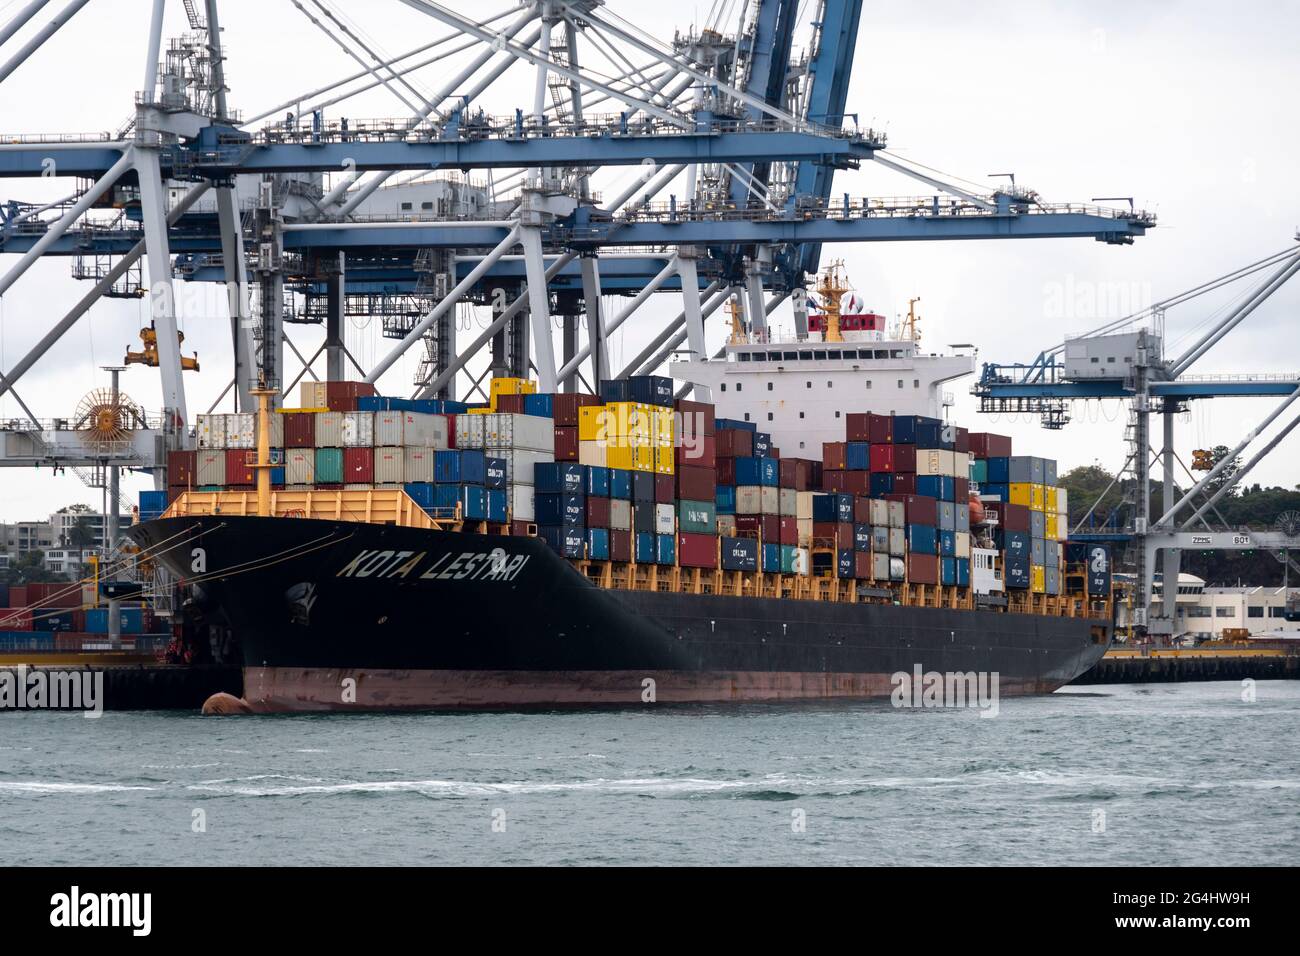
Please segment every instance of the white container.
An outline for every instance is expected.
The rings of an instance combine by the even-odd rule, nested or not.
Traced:
[[[375,413],[371,412],[342,412],[341,431],[343,447],[374,447],[374,431]]]
[[[435,449],[405,447],[404,452],[404,482],[416,482],[433,483],[434,477]]]
[[[315,447],[320,448],[327,448],[342,447],[342,421],[344,413],[336,412],[323,412],[315,414]]]
[[[953,465],[950,474],[954,477],[968,477],[969,473],[971,455],[967,452],[952,452],[953,458]]]
[[[762,515],[763,501],[762,493],[764,489],[759,486],[738,486],[736,490],[736,498],[735,513],[739,515]]]
[[[449,429],[446,415],[411,412],[402,412],[402,427],[403,431],[401,444],[413,447],[424,447],[444,450],[449,448]]]
[[[889,531],[889,554],[895,556],[904,556],[906,553],[906,534],[903,528],[891,528]]]
[[[510,487],[510,519],[530,522],[535,520],[535,488],[531,485],[516,484]]]
[[[491,447],[509,447],[521,450],[544,451],[554,451],[554,422],[551,418],[510,413],[492,413],[481,417],[485,418],[485,445]]]
[[[673,534],[675,530],[675,522],[674,505],[661,503],[655,506],[655,524],[656,534],[665,535]]]
[[[272,449],[279,449],[284,447],[284,416],[273,411],[269,416],[270,445]]]
[[[310,485],[314,483],[314,474],[315,456],[314,449],[294,449],[286,449],[286,485]]]
[[[553,451],[539,451],[509,448],[489,447],[486,451],[486,457],[502,459],[505,463],[507,484],[519,484],[531,486],[535,485],[534,468],[536,464],[555,461]]]
[[[880,581],[888,581],[890,577],[890,565],[891,559],[888,553],[876,552],[872,556],[872,564],[873,580]]]
[[[303,381],[300,386],[300,407],[310,409],[322,409],[327,407],[327,383],[315,381]]]
[[[888,508],[887,523],[891,529],[903,529],[905,526],[905,507],[903,502],[899,501],[887,501]]]
[[[800,517],[796,519],[798,544],[802,547],[810,547],[813,535],[813,520],[811,517],[807,518]]]
[[[871,498],[869,504],[869,514],[870,524],[874,526],[889,526],[889,502],[883,499]]]
[[[1059,515],[1068,515],[1068,495],[1066,487],[1055,487],[1056,507],[1056,513]]]
[[[630,501],[619,499],[612,499],[610,503],[610,529],[629,532],[632,526],[632,510]]]
[[[813,499],[816,492],[802,491],[796,491],[796,506],[795,517],[800,520],[806,520],[811,521],[813,514]]]
[[[807,548],[801,547],[795,549],[794,556],[794,573],[802,575],[807,575],[810,569],[809,552]]]
[[[464,414],[457,417],[456,444],[457,449],[474,450],[484,449],[486,442],[486,430],[485,423],[486,415],[474,415]]]
[[[607,445],[603,442],[589,440],[579,442],[579,463],[583,465],[602,467],[607,467]]]
[[[780,488],[763,486],[760,494],[761,502],[761,514],[779,516],[780,512]]]
[[[197,452],[196,461],[196,484],[200,486],[213,485],[226,485],[226,455],[224,450],[214,449],[201,449]]]
[[[735,515],[717,515],[717,533],[722,536],[729,537],[736,536],[737,524]]]
[[[942,450],[927,449],[916,452],[916,474],[930,476],[947,474],[943,469]]]
[[[397,446],[403,444],[403,413],[399,411],[385,411],[373,413],[372,436],[374,444],[381,446]]]
[[[376,486],[399,484],[404,483],[404,458],[405,450],[401,447],[388,446],[375,448],[373,453],[374,459],[374,482]]]
[[[226,416],[222,414],[201,414],[196,417],[196,426],[197,448],[202,449],[222,449],[226,447]]]
[[[779,488],[779,515],[783,517],[797,517],[798,503],[798,493],[795,489]]]
[[[257,415],[252,413],[236,413],[225,415],[225,447],[236,449],[253,449],[257,447]],[[274,440],[270,443],[274,446]]]
[[[971,553],[971,536],[968,532],[955,532],[955,547],[954,552],[956,558],[969,558]]]

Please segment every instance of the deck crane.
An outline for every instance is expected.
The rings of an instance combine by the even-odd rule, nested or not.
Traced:
[[[1103,538],[1128,544],[1137,579],[1133,624],[1148,635],[1167,636],[1173,633],[1177,588],[1164,586],[1159,608],[1148,615],[1154,594],[1154,577],[1159,557],[1163,583],[1178,580],[1181,549],[1210,550],[1286,549],[1298,546],[1296,526],[1266,532],[1243,529],[1214,530],[1205,515],[1235,486],[1300,423],[1300,414],[1292,419],[1235,472],[1227,473],[1228,466],[1300,398],[1300,373],[1228,375],[1187,375],[1188,369],[1300,270],[1300,247],[1291,246],[1045,350],[1028,364],[985,364],[973,389],[983,413],[1024,412],[1038,414],[1044,428],[1063,428],[1069,421],[1069,405],[1078,400],[1116,398],[1130,402],[1128,433],[1130,452],[1114,483],[1127,474],[1133,478],[1129,523],[1115,533],[1071,535],[1080,539]],[[1193,486],[1181,494],[1175,485],[1174,416],[1193,401],[1219,397],[1281,397],[1281,403],[1200,479],[1184,466]],[[1166,310],[1261,273],[1263,278],[1178,357],[1165,354],[1164,327]],[[1162,466],[1161,514],[1152,513],[1149,492],[1152,466],[1157,460]],[[1151,416],[1159,415],[1164,429],[1152,456]]]

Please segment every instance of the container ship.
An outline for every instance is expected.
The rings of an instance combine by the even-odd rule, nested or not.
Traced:
[[[839,313],[839,299],[824,300],[805,337],[791,346],[737,331],[719,359],[674,363],[673,373],[717,402],[675,400],[673,377],[645,376],[600,383],[599,394],[539,394],[527,379],[495,378],[487,405],[387,398],[356,382],[306,383],[299,409],[270,407],[277,395],[259,391],[259,413],[199,416],[195,450],[171,453],[166,507],[128,532],[143,551],[178,575],[198,612],[226,622],[241,643],[244,696],[218,695],[204,709],[217,712],[502,708],[889,697],[898,673],[996,674],[1001,695],[1049,693],[1092,667],[1110,644],[1113,620],[1108,562],[1078,552],[1066,543],[1066,498],[1051,460],[1014,454],[1010,437],[962,429],[942,420],[941,384],[970,370],[971,357],[920,355],[915,338],[888,336],[869,314]]]

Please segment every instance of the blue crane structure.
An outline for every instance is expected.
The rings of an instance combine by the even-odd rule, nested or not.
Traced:
[[[179,350],[176,279],[226,284],[235,376],[225,392],[243,409],[259,380],[287,392],[286,343],[309,376],[323,354],[326,377],[380,379],[411,346],[425,349],[415,393],[451,396],[470,359],[490,348],[487,374],[536,374],[542,390],[573,389],[616,374],[609,364],[607,339],[656,292],[681,297],[682,309],[634,366],[657,369],[680,344],[702,355],[705,318],[730,296],[742,305],[745,324],[761,333],[775,304],[793,296],[796,332],[807,333],[805,289],[827,242],[1084,237],[1125,245],[1154,226],[1154,217],[1136,210],[1050,202],[1015,186],[980,193],[949,183],[887,151],[886,140],[847,111],[862,0],[718,0],[699,25],[665,43],[596,0],[530,0],[477,20],[432,0],[395,0],[446,29],[398,57],[377,52],[346,29],[333,0],[295,5],[362,67],[358,72],[244,121],[228,102],[218,0],[184,3],[190,31],[164,45],[165,0],[153,0],[145,78],[131,121],[115,133],[0,137],[0,180],[63,176],[78,186],[60,202],[0,201],[0,251],[19,258],[0,274],[0,296],[41,256],[67,256],[90,289],[69,313],[46,322],[39,343],[0,376],[2,395],[104,296],[151,296],[164,408],[177,424],[189,418]],[[833,194],[834,173],[876,163],[925,184],[926,195],[904,197]],[[342,341],[344,316],[379,316],[393,350],[362,370]],[[436,182],[473,196],[455,209],[405,210],[383,205],[394,190]],[[358,93],[383,87],[409,111],[402,119],[348,120],[331,109]],[[533,73],[533,99],[502,116],[484,111],[485,97],[509,71]],[[493,320],[471,344],[458,346],[454,319],[457,303],[492,305]],[[311,358],[302,358],[286,326],[323,323],[326,340]],[[8,57],[0,45],[0,83],[58,30],[55,25]],[[428,96],[410,81],[430,62],[459,72]],[[619,167],[637,173],[632,184],[607,197],[592,189],[593,179]],[[609,316],[604,297],[631,297]],[[80,0],[60,14],[63,23],[86,4]]]

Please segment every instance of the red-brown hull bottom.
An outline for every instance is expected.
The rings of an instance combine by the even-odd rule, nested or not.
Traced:
[[[781,701],[827,699],[889,699],[895,687],[890,675],[865,673],[737,672],[376,670],[331,668],[246,667],[244,671],[245,684],[244,707],[219,711],[260,713],[383,710],[452,710],[637,705],[648,703],[706,703]],[[999,680],[998,697],[1050,693],[1059,687],[1039,681]]]

